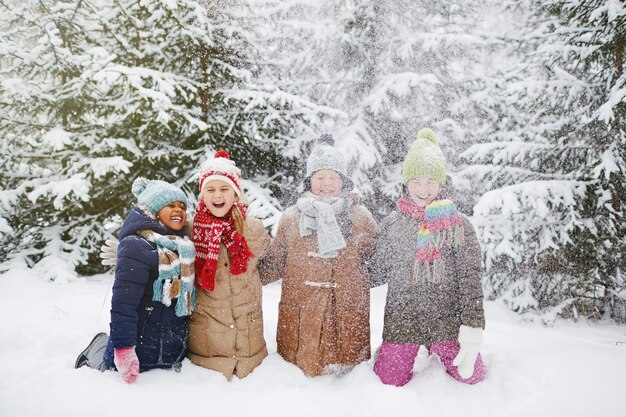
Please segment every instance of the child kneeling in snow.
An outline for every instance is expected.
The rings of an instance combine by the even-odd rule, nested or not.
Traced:
[[[229,380],[235,375],[239,378],[245,377],[259,365],[268,354],[263,333],[262,298],[262,288],[257,265],[258,261],[266,252],[271,240],[260,220],[246,214],[248,208],[242,201],[244,194],[240,184],[241,172],[225,151],[219,151],[203,165],[199,182],[200,200],[193,222],[193,239],[196,249],[197,303],[189,323],[189,358],[194,364],[220,372]]]
[[[132,191],[139,203],[130,211],[120,230],[116,269],[111,302],[110,336],[105,333],[98,333],[76,360],[75,367],[87,366],[100,370],[117,369],[126,383],[133,383],[140,372],[155,368],[173,368],[178,370],[187,352],[187,316],[191,314],[195,300],[194,277],[195,246],[185,234],[187,199],[182,190],[168,183],[139,177],[133,182]]]
[[[389,283],[385,310],[383,340],[373,369],[383,383],[400,387],[411,379],[415,359],[421,344],[426,346],[431,354],[437,354],[450,375],[458,381],[471,384],[484,380],[486,371],[479,353],[485,324],[481,278],[481,253],[475,232],[470,222],[458,212],[452,200],[442,198],[445,192],[442,188],[446,183],[446,168],[444,155],[437,144],[437,137],[431,129],[421,129],[403,164],[403,180],[408,195],[397,200],[398,210],[384,219],[370,266],[370,275],[374,286]]]
[[[288,208],[281,218],[275,238],[266,256],[259,265],[263,282],[267,283],[282,279],[282,289],[279,307],[277,334],[277,351],[286,360],[298,366],[310,377],[325,374],[342,374],[370,358],[369,294],[370,284],[365,264],[372,252],[377,231],[377,226],[369,211],[359,203],[358,195],[351,192],[354,183],[348,178],[346,161],[335,146],[331,135],[323,135],[307,160],[305,186],[295,205]]]

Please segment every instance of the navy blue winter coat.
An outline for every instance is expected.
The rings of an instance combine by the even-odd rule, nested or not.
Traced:
[[[140,363],[140,372],[155,368],[170,368],[179,366],[187,351],[187,318],[175,316],[175,299],[169,307],[158,301],[152,301],[154,281],[158,278],[158,256],[155,244],[144,239],[135,233],[146,228],[162,235],[172,235],[185,236],[184,228],[177,232],[167,228],[157,220],[149,217],[139,207],[134,207],[125,220],[120,230],[116,272],[112,293],[110,332],[109,342],[104,357],[106,364],[113,369],[114,349],[134,346]]]

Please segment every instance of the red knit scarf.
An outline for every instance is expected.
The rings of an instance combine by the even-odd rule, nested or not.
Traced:
[[[193,231],[193,240],[196,252],[195,262],[196,276],[196,286],[212,292],[215,287],[215,274],[217,270],[217,266],[220,244],[224,244],[231,259],[230,273],[236,275],[246,272],[248,261],[254,256],[248,246],[246,238],[236,230],[234,222],[230,213],[225,217],[220,218],[212,215],[204,203],[200,201],[194,218]],[[238,206],[245,220],[246,207]]]
[[[422,223],[425,219],[425,207],[420,207],[412,200],[404,198],[399,198],[396,202],[398,209],[402,212],[416,219]]]

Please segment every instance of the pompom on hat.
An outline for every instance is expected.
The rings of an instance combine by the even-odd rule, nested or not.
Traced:
[[[137,177],[134,181],[131,188],[132,193],[136,196],[140,205],[155,216],[162,208],[175,201],[182,201],[187,208],[188,204],[188,200],[184,192],[179,188],[167,182],[159,180],[149,180],[143,177]]]
[[[313,149],[307,160],[306,180],[308,180],[318,171],[322,169],[326,169],[334,171],[340,174],[343,181],[343,188],[349,190],[353,188],[353,183],[348,176],[347,164],[344,158],[334,146],[335,141],[331,134],[324,134],[319,137],[317,145]]]
[[[230,158],[229,154],[223,150],[219,150],[213,155],[215,156],[207,161],[202,165],[199,183],[199,190],[202,194],[205,185],[212,180],[220,180],[229,184],[234,190],[238,197],[241,193],[241,187],[240,183],[241,175],[241,171]]]
[[[417,138],[411,146],[404,160],[402,170],[404,185],[415,178],[425,178],[438,181],[443,186],[446,182],[446,163],[444,154],[438,145],[438,138],[434,131],[428,128],[425,128],[418,131]]]

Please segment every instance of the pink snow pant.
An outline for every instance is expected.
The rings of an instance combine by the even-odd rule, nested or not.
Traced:
[[[384,384],[398,386],[402,386],[409,382],[412,377],[412,373],[414,362],[420,347],[418,344],[408,344],[392,343],[383,341],[382,345],[379,350],[374,367],[374,371]],[[456,367],[452,363],[460,349],[459,341],[443,341],[432,344],[429,351],[430,354],[437,354],[445,367],[448,374],[458,381],[469,384],[475,384],[484,380],[486,376],[486,370],[479,353],[475,362],[473,375],[468,378],[461,377]]]

